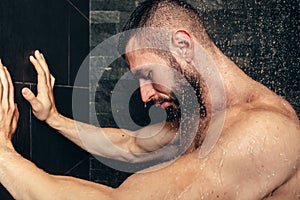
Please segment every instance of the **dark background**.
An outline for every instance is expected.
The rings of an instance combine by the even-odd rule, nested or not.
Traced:
[[[42,51],[46,57],[52,73],[56,77],[55,96],[58,109],[64,115],[72,117],[72,91],[75,89],[81,92],[86,99],[81,105],[84,111],[81,121],[96,123],[89,120],[89,116],[95,114],[101,119],[101,126],[116,126],[111,114],[110,101],[110,92],[118,78],[128,70],[121,59],[111,64],[112,70],[99,82],[96,99],[89,99],[89,83],[88,70],[86,74],[86,81],[74,86],[74,81],[78,70],[82,62],[92,48],[107,38],[119,32],[131,12],[135,8],[139,1],[131,0],[69,0],[53,0],[49,1],[33,0],[0,0],[0,57],[11,73],[16,89],[16,100],[19,106],[20,114],[20,120],[18,129],[13,140],[15,147],[20,154],[34,162],[37,166],[52,174],[60,174],[74,176],[116,187],[126,178],[129,174],[114,170],[102,164],[87,153],[83,151],[43,123],[38,121],[31,113],[30,107],[20,94],[20,90],[25,86],[36,91],[36,74],[28,60],[28,56],[36,49]],[[190,2],[197,7],[202,13],[204,21],[210,35],[217,45],[250,76],[268,87],[288,100],[300,115],[299,101],[300,97],[299,84],[300,80],[299,53],[299,2],[295,0],[288,1],[280,0],[199,0]],[[0,199],[12,199],[3,187],[0,191]],[[148,120],[147,118],[137,118],[141,124]],[[91,113],[90,105],[96,107],[96,113]],[[143,109],[142,103],[136,103],[137,108]],[[94,65],[90,70],[97,70]]]
[[[73,85],[77,71],[82,61],[87,55],[89,51],[89,2],[78,0],[53,0],[49,1],[31,0],[0,0],[0,57],[10,72],[14,81],[16,90],[16,99],[20,112],[19,127],[13,139],[14,145],[17,151],[26,158],[31,160],[39,167],[50,173],[69,175],[89,179],[89,154],[84,152],[55,131],[36,119],[31,112],[29,104],[25,101],[21,95],[21,89],[26,86],[36,91],[36,74],[34,68],[29,62],[28,57],[35,49],[39,49],[45,56],[48,62],[51,71],[56,78],[55,96],[58,109],[66,116],[72,117],[72,109],[71,105]],[[85,84],[73,86],[87,98],[82,106],[86,111],[82,120],[88,122],[88,80]],[[5,189],[0,189],[0,200],[12,199]]]

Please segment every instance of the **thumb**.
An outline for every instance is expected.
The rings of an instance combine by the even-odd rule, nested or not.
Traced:
[[[25,99],[30,103],[33,109],[34,110],[38,110],[39,105],[40,107],[40,103],[39,101],[34,94],[30,89],[25,87],[25,88],[22,89],[22,94]]]

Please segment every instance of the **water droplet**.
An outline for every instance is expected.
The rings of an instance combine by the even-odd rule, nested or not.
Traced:
[[[276,174],[275,171],[273,171],[272,174],[273,178]]]

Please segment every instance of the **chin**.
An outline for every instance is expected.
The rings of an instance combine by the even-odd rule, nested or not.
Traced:
[[[180,120],[181,116],[181,112],[180,108],[176,106],[177,107],[173,106],[169,106],[165,108],[166,114],[167,112],[167,117],[166,121],[170,122],[175,121],[176,121]]]

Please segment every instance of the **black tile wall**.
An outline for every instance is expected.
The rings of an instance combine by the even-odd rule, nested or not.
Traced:
[[[74,144],[68,140],[51,128],[44,123],[39,121],[34,116],[32,119],[32,159],[38,166],[47,171],[51,173],[58,174],[63,174],[68,173],[70,176],[70,171],[74,166],[79,167],[86,167],[88,166],[78,165],[89,157],[89,155]],[[54,87],[55,95],[55,99],[57,107],[61,114],[68,117],[72,117],[72,88],[62,87]],[[88,97],[88,91],[85,89],[81,89],[82,95]],[[88,104],[84,104],[82,101],[81,107],[85,108],[85,110],[88,110]],[[81,176],[88,177],[88,170]],[[86,113],[86,118],[88,117],[88,113]],[[83,163],[88,164],[88,161]]]
[[[114,188],[118,187],[130,174],[131,173],[125,173],[114,169],[108,166],[107,166],[95,158],[91,156],[90,161],[90,175],[93,181],[97,183],[103,184]]]
[[[73,0],[53,0],[49,1],[29,0],[0,0],[0,57],[10,72],[15,86],[15,98],[19,108],[20,116],[17,130],[13,138],[13,143],[16,149],[21,155],[30,160],[46,171],[54,174],[69,175],[89,180],[90,155],[69,141],[44,123],[37,120],[33,115],[29,103],[21,96],[21,88],[28,87],[36,93],[36,73],[28,58],[33,52],[33,50],[38,49],[45,55],[52,74],[56,79],[56,85],[54,89],[56,102],[58,110],[63,114],[69,117],[73,117],[72,103],[73,99],[77,106],[79,100],[73,98],[72,94],[74,90],[81,95],[80,101],[81,111],[79,120],[89,122],[88,79],[88,68],[84,68],[80,71],[83,75],[80,81],[74,86],[77,73],[83,61],[89,55],[89,1]],[[0,200],[13,199],[5,189],[0,185]]]
[[[15,86],[15,97],[18,107],[19,113],[20,113],[18,125],[16,132],[14,135],[13,139],[13,143],[15,147],[16,150],[23,156],[28,159],[32,158],[31,157],[31,128],[32,127],[28,126],[31,122],[31,112],[29,103],[22,97],[21,93],[21,89],[25,87],[31,88],[29,84],[23,84],[17,83],[13,86]]]
[[[1,199],[6,200],[14,200],[14,199],[9,193],[6,189],[7,188],[4,188],[1,184],[0,187],[0,195]]]
[[[44,53],[53,74],[57,80],[57,84],[68,84],[68,73],[67,69],[68,63],[68,11],[68,6],[67,2],[63,1],[56,0],[52,1],[42,1],[30,0],[25,3],[23,10],[25,19],[23,25],[22,29],[24,33],[23,34],[24,50],[24,57],[27,58],[28,57],[28,53],[37,48],[41,50]],[[28,73],[24,73],[23,81],[27,82],[31,82],[33,77],[36,77],[32,70],[28,70]],[[24,70],[28,68],[32,69],[32,67],[27,65]]]
[[[86,1],[82,1],[76,0],[78,1],[72,1],[73,5],[75,5],[77,9],[72,6],[69,7],[70,11],[69,20],[70,25],[69,36],[69,42],[70,54],[69,58],[70,66],[69,72],[70,74],[69,81],[71,85],[74,85],[77,73],[87,55],[87,52],[89,52],[89,38],[89,9],[88,5],[89,5]],[[83,66],[84,70],[81,71],[81,79],[76,81],[76,86],[83,86],[88,87],[88,68],[84,68],[87,66]],[[76,10],[80,8],[80,11]]]

